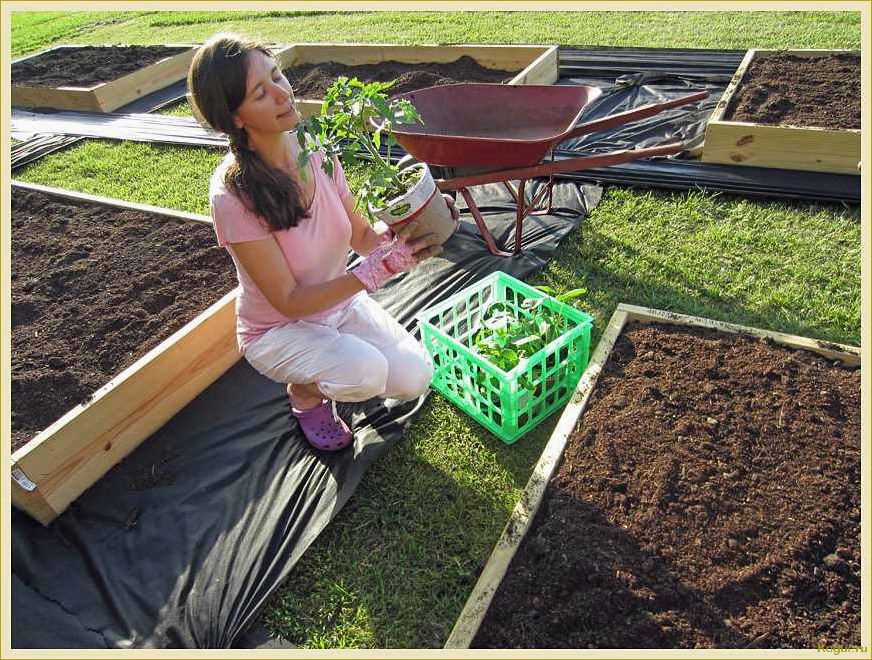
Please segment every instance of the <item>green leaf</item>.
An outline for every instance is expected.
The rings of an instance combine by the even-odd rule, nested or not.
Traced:
[[[556,297],[559,301],[564,302],[581,296],[587,293],[587,288],[577,288],[570,291],[560,295]]]
[[[539,341],[541,339],[536,335],[528,335],[520,339],[512,342],[516,347],[520,347],[531,343]]]
[[[322,163],[322,167],[327,175],[332,178],[333,176],[334,166],[332,157],[328,156],[324,158]]]
[[[307,171],[307,166],[310,159],[309,153],[305,151],[301,151],[297,158],[297,165],[299,170],[305,175]]]

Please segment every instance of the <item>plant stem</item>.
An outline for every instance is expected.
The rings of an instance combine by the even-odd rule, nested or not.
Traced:
[[[363,138],[355,132],[355,136],[371,155],[375,161],[385,172],[389,173],[391,180],[397,182],[398,180],[398,174],[381,156],[377,149],[374,148],[370,143],[368,139],[368,135]]]

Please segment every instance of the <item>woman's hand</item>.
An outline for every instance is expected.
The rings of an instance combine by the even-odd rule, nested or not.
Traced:
[[[413,254],[412,246],[401,240],[395,240],[388,242],[383,242],[355,268],[350,272],[362,282],[367,290],[371,293],[377,290],[388,279],[394,275],[408,270],[417,264],[418,260]]]
[[[459,223],[460,212],[456,207],[455,201],[453,197],[443,192],[443,197],[445,200],[451,213],[452,219],[456,222],[454,223]]]
[[[413,223],[409,223],[404,226],[396,233],[396,237],[400,240],[408,241],[410,247],[417,263],[441,253],[443,249],[441,244],[437,243],[433,234],[426,234],[413,240],[409,239],[410,234],[414,232]],[[460,213],[456,206],[453,198],[449,195],[442,193],[456,226],[459,225],[459,219]]]

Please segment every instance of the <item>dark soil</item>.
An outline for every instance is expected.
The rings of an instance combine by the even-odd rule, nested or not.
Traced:
[[[724,120],[772,125],[784,125],[838,129],[859,129],[861,125],[861,98],[860,57],[855,55],[840,54],[809,58],[778,54],[753,60],[725,113]]]
[[[450,63],[404,63],[389,61],[381,63],[351,66],[334,62],[301,65],[286,69],[284,73],[291,84],[297,99],[322,99],[328,87],[340,76],[355,77],[364,83],[396,81],[387,93],[391,96],[432,86],[467,82],[506,83],[519,73],[485,68],[468,55]]]
[[[12,85],[34,87],[89,87],[102,83],[109,82],[165,59],[190,50],[186,47],[148,46],[84,46],[77,48],[66,48],[47,52],[27,60],[12,65]]]
[[[474,647],[581,648],[809,648],[860,643],[860,370],[840,366],[807,352],[790,350],[765,341],[700,329],[630,325],[620,337],[549,486],[540,509],[491,604],[474,643]]]
[[[169,220],[143,212],[119,209],[94,203],[66,200],[39,192],[12,190],[12,385],[12,447],[14,451],[70,409],[85,400],[117,374],[207,308],[236,285],[235,272],[227,254],[216,245],[213,228],[206,224]]]

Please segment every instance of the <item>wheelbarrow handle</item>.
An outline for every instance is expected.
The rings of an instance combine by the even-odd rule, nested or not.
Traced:
[[[669,101],[649,104],[644,106],[581,124],[576,126],[562,137],[561,141],[626,123],[649,117],[667,109],[703,100],[709,96],[708,91],[701,91]]]
[[[622,150],[589,156],[550,161],[527,167],[505,169],[484,172],[446,179],[436,179],[436,186],[441,191],[456,190],[473,186],[507,181],[527,179],[608,166],[625,163],[637,159],[678,154],[686,148],[683,143],[677,142],[650,147]]]

